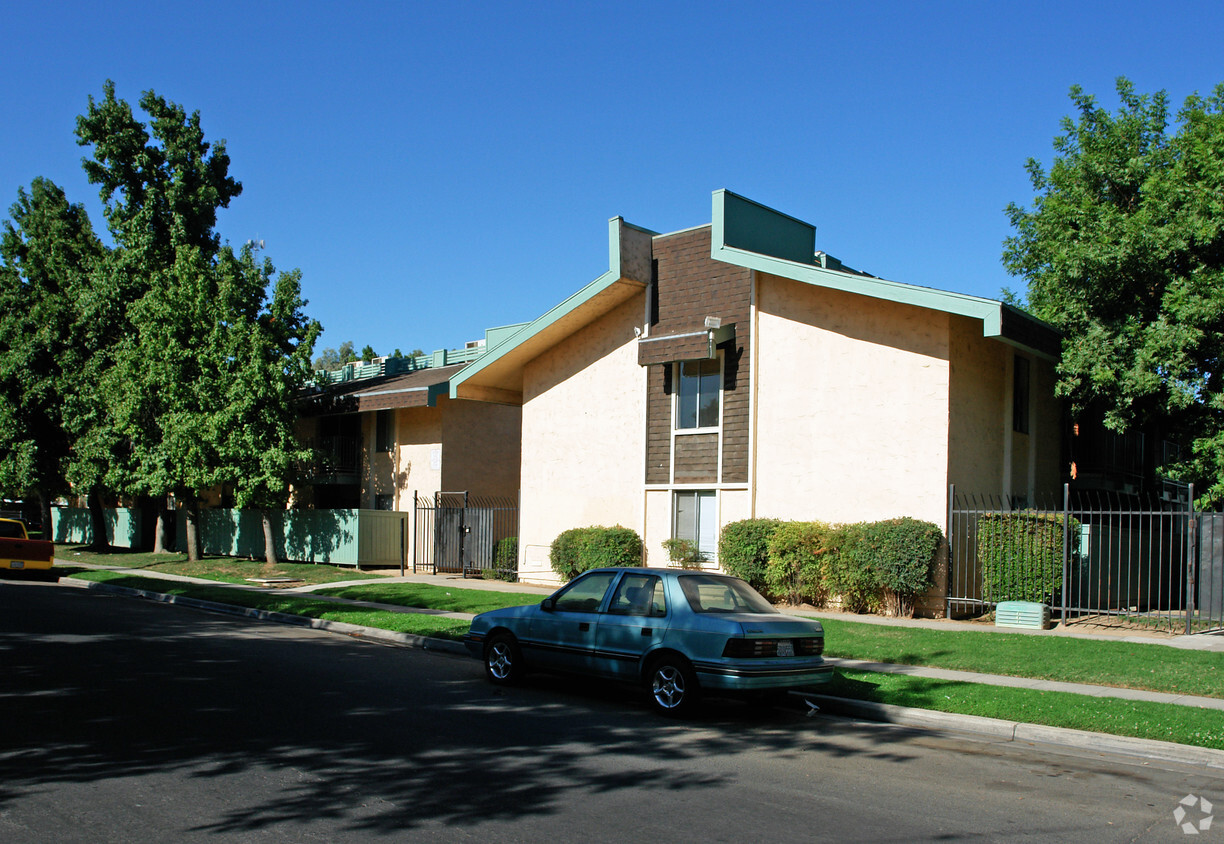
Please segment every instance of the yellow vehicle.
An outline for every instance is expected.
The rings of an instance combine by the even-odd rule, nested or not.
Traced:
[[[18,520],[0,518],[0,569],[17,570],[50,570],[53,564],[54,548],[53,543],[45,540],[33,540],[28,537],[24,523]]]

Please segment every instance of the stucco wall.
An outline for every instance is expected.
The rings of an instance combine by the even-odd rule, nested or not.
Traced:
[[[442,447],[444,455],[441,484],[446,491],[469,491],[475,495],[516,499],[518,494],[520,474],[521,409],[517,407],[442,397],[438,399],[438,408],[443,414]]]
[[[982,337],[980,322],[955,316],[952,325],[952,410],[949,432],[949,483],[955,484],[958,494],[994,496],[1010,495],[1028,499],[1032,504],[1057,495],[1060,473],[1062,407],[1054,395],[1054,364],[992,338]],[[1030,360],[1030,429],[1028,434],[1013,431],[1013,371],[1017,354]]]
[[[1011,406],[1004,403],[1008,395],[1007,380],[1012,375],[1007,361],[1014,351],[1010,346],[983,337],[980,321],[953,316],[951,326],[951,409],[949,431],[948,483],[955,484],[958,492],[973,495],[999,495],[1002,491],[1004,471],[1004,436],[1011,423]]]
[[[845,522],[909,516],[945,525],[949,386],[948,314],[815,287],[763,274],[758,280],[756,488],[756,516]]]
[[[642,321],[643,296],[636,296],[526,365],[524,379],[520,530],[520,578],[531,580],[551,580],[546,548],[562,530],[580,526],[621,524],[643,533],[642,479],[645,442],[645,368],[638,365],[634,326]]]

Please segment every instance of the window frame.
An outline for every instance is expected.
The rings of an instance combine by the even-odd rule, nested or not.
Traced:
[[[724,385],[725,373],[723,352],[719,350],[714,358],[703,358],[673,362],[672,430],[675,435],[684,435],[717,432],[721,430],[724,406]],[[684,369],[686,365],[706,366],[713,362],[717,368],[717,373],[700,373],[696,376],[697,384],[696,405],[693,410],[693,426],[682,426],[681,411],[681,401],[684,394],[683,386],[685,379]],[[702,396],[701,387],[702,381],[711,375],[715,375],[717,405],[715,410],[716,418],[713,424],[701,425],[702,407]]]
[[[719,519],[718,514],[719,504],[718,489],[674,489],[672,493],[671,516],[671,537],[679,539],[688,539],[696,544],[704,562],[717,562],[717,543]],[[692,536],[680,535],[680,503],[683,498],[691,498],[692,502],[694,522]],[[703,548],[701,543],[702,529],[702,514],[704,510],[713,523],[708,535],[712,543]],[[702,505],[703,499],[710,503],[707,511]]]

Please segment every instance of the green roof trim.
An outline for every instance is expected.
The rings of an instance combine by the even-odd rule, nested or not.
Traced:
[[[912,285],[824,268],[815,263],[814,228],[786,215],[725,190],[713,193],[711,258],[727,263],[809,284],[983,320],[983,336],[996,337],[1046,358],[1055,359],[1059,354],[1060,336],[1055,328],[1016,308],[991,299]],[[814,239],[805,242],[813,248],[801,253],[800,244],[804,235],[800,227],[808,228]]]
[[[652,269],[651,238],[657,233],[628,223],[621,216],[609,220],[609,270],[533,321],[504,337],[478,360],[466,367],[450,380],[450,398],[475,398],[512,403],[521,399],[521,363],[532,357],[536,350],[553,344],[574,332],[578,323],[583,324],[621,303],[650,282]]]
[[[1058,358],[1060,334],[1049,325],[1016,308],[991,299],[905,284],[821,266],[816,257],[814,226],[726,190],[716,190],[712,195],[711,257],[719,261],[817,286],[982,320],[984,334],[1051,360]],[[653,252],[652,240],[658,233],[627,223],[622,217],[609,220],[609,270],[530,323],[487,334],[491,348],[450,379],[449,396],[514,404],[522,402],[522,368],[526,362],[642,290],[651,282]]]

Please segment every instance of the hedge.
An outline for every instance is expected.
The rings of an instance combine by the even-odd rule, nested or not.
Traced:
[[[784,522],[774,531],[767,544],[768,556],[765,579],[771,594],[790,603],[796,604],[805,602],[820,605],[826,601],[825,558],[828,552],[831,529],[829,525],[819,522]]]
[[[642,565],[642,542],[640,536],[632,529],[619,526],[611,527],[594,526],[572,529],[562,532],[552,543],[549,556],[551,569],[567,581],[590,569],[614,566],[627,566],[634,567]]]
[[[768,549],[769,540],[783,522],[776,519],[757,518],[731,522],[724,526],[720,534],[718,549],[719,564],[725,572],[744,580],[757,590],[768,597],[773,597],[766,582],[766,572],[769,558]]]
[[[983,600],[994,603],[1011,600],[1053,604],[1055,596],[1061,592],[1063,567],[1064,515],[1027,511],[1009,513],[992,513],[981,516],[977,525],[978,555],[982,570]],[[1071,518],[1071,537],[1079,536],[1080,522]]]
[[[494,551],[493,568],[484,574],[492,579],[510,582],[517,582],[517,569],[518,541],[517,537],[507,537],[498,541]]]

